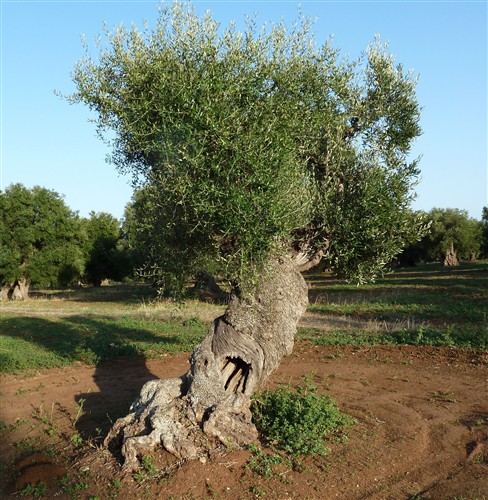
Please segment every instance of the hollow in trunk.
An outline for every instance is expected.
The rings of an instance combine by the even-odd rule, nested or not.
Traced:
[[[117,421],[104,442],[110,446],[121,446],[125,469],[132,470],[139,466],[138,458],[160,446],[178,458],[187,459],[202,457],[223,446],[249,444],[257,440],[258,435],[251,418],[250,406],[251,396],[278,367],[283,357],[292,353],[297,324],[308,303],[307,286],[300,272],[297,260],[290,257],[282,257],[271,260],[252,297],[242,298],[232,295],[226,312],[216,320],[201,344],[196,347],[191,357],[191,369],[179,379],[154,380],[145,384],[127,416]]]

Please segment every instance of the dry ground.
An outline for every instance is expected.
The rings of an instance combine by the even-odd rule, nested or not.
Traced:
[[[270,380],[270,387],[282,384],[298,385],[306,375],[315,372],[314,384],[335,399],[342,410],[358,420],[350,430],[347,444],[331,444],[331,453],[324,457],[305,459],[299,468],[277,467],[272,478],[263,477],[245,466],[251,455],[249,451],[231,450],[224,456],[213,457],[205,463],[195,462],[181,464],[166,475],[160,471],[152,477],[121,477],[119,464],[113,456],[95,446],[75,462],[66,463],[58,446],[56,455],[19,449],[19,443],[28,441],[43,431],[46,440],[57,434],[80,432],[96,441],[96,435],[103,436],[113,419],[125,414],[144,382],[155,377],[176,377],[188,370],[187,353],[146,361],[141,358],[92,367],[81,364],[62,369],[47,370],[31,378],[9,375],[1,376],[1,421],[11,425],[9,432],[2,432],[1,448],[5,491],[4,498],[10,498],[30,483],[46,482],[48,498],[119,499],[168,498],[246,498],[363,499],[488,499],[488,355],[447,348],[417,347],[314,347],[301,341]],[[78,478],[69,491],[51,478],[66,475]],[[73,455],[68,439],[65,452]],[[12,468],[10,460],[15,455],[16,461]]]

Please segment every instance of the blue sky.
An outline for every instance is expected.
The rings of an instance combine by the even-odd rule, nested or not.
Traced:
[[[423,112],[421,123],[423,134],[415,144],[414,153],[421,156],[422,178],[413,208],[427,210],[436,207],[466,209],[473,218],[480,219],[482,207],[488,205],[487,192],[487,1],[282,1],[202,1],[195,2],[198,12],[211,11],[215,19],[225,25],[231,20],[242,21],[246,15],[259,14],[259,21],[284,19],[287,23],[296,18],[300,3],[303,13],[317,19],[317,40],[322,44],[333,34],[333,45],[354,59],[364,50],[377,33],[388,44],[397,61],[420,76],[417,93]],[[104,22],[110,27],[135,24],[142,28],[144,19],[153,24],[158,14],[159,0],[137,1],[1,0],[1,189],[18,182],[28,187],[40,185],[64,195],[66,204],[82,216],[87,216],[90,211],[108,212],[120,219],[132,193],[129,177],[120,176],[105,159],[110,150],[97,138],[88,110],[81,105],[72,106],[54,94],[54,89],[68,94],[74,90],[70,75],[73,66],[83,55],[81,40],[82,33],[95,54],[95,37],[103,32]]]

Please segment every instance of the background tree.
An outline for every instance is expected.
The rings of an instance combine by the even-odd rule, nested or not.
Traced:
[[[176,278],[174,270],[175,262],[182,261],[181,265],[189,266],[186,270],[179,269],[179,274],[186,277],[194,276],[200,271],[209,271],[213,273],[218,273],[223,270],[218,261],[207,260],[203,253],[199,259],[198,248],[189,245],[186,249],[178,249],[178,231],[168,231],[168,221],[162,217],[161,203],[158,202],[157,186],[148,185],[143,188],[136,190],[131,201],[126,207],[122,227],[124,246],[130,257],[135,274],[139,277],[151,283],[159,289],[160,295],[168,297],[181,298],[187,291],[187,284],[184,280]],[[183,259],[182,250],[189,252],[187,257]]]
[[[413,266],[419,263],[430,262],[429,253],[429,249],[428,245],[429,243],[426,236],[425,236],[419,240],[409,242],[400,254],[395,258],[394,263],[401,266]],[[426,229],[425,234],[427,234],[431,229],[432,220],[428,213],[420,211],[416,215],[426,221]]]
[[[47,286],[59,284],[67,284],[78,279],[83,271],[84,262],[80,246],[80,229],[78,216],[68,208],[59,193],[37,186],[29,190],[20,184],[13,184],[0,194],[0,286],[2,290],[1,297],[8,298],[26,299],[30,285]]]
[[[481,226],[482,239],[481,252],[481,256],[486,259],[488,256],[488,207],[483,207],[482,213]]]
[[[205,340],[193,352],[190,371],[181,379],[154,381],[146,384],[128,416],[116,423],[106,442],[122,444],[126,468],[136,467],[138,455],[159,444],[178,457],[193,458],[215,446],[215,442],[249,444],[257,435],[249,411],[250,396],[278,366],[282,357],[291,352],[297,322],[307,306],[307,287],[300,273],[320,261],[324,254],[338,273],[361,282],[373,278],[423,226],[408,209],[418,172],[417,162],[408,160],[412,140],[419,135],[419,109],[415,96],[415,79],[400,66],[376,40],[357,63],[347,62],[329,43],[317,48],[308,19],[301,19],[289,30],[282,24],[259,30],[251,19],[242,34],[232,25],[223,31],[209,14],[200,19],[190,6],[177,3],[163,8],[155,31],[140,32],[135,28],[107,33],[107,42],[94,60],[88,54],[76,66],[73,75],[77,90],[70,100],[87,104],[97,114],[98,132],[115,131],[112,160],[120,171],[133,173],[135,182],[148,187],[147,195],[164,244],[154,246],[160,264],[179,284],[206,263],[217,261],[232,286],[232,296],[226,313],[215,321]]]
[[[135,275],[151,283],[163,292],[167,289],[172,276],[164,272],[163,268],[167,265],[172,249],[164,246],[164,227],[159,218],[160,209],[152,203],[150,193],[152,186],[147,186],[135,191],[131,201],[126,207],[122,227],[124,247],[130,256]]]
[[[431,225],[427,235],[419,241],[407,247],[401,257],[400,261],[413,263],[418,262],[430,262],[437,261],[449,265],[457,265],[459,259],[468,260],[473,260],[479,257],[482,249],[482,222],[469,217],[467,211],[449,208],[445,209],[434,208],[427,215]]]
[[[85,273],[85,277],[88,282],[95,286],[100,286],[103,280],[110,279],[120,281],[131,272],[129,260],[127,253],[120,245],[121,233],[120,223],[115,217],[108,213],[96,213],[91,211],[88,219],[83,219],[82,223],[85,233],[84,252],[86,260]]]

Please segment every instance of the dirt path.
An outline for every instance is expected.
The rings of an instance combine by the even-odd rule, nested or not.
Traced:
[[[282,470],[272,478],[262,477],[243,466],[250,456],[248,451],[234,451],[204,463],[194,462],[184,464],[175,473],[161,481],[144,481],[138,484],[130,477],[123,479],[120,491],[113,487],[114,460],[107,453],[97,452],[83,462],[89,470],[89,487],[80,497],[139,499],[144,498],[256,498],[262,496],[268,498],[341,499],[441,499],[445,498],[488,499],[488,356],[444,348],[395,347],[344,348],[340,347],[314,347],[300,342],[271,380],[270,387],[282,384],[298,385],[306,375],[315,372],[314,383],[334,398],[342,410],[357,419],[358,423],[351,428],[348,444],[331,445],[332,452],[325,457],[304,460],[300,470]],[[120,361],[95,368],[81,365],[47,371],[30,378],[1,376],[1,420],[7,424],[20,424],[16,432],[2,433],[2,457],[5,462],[12,453],[12,442],[18,442],[36,432],[29,423],[21,424],[23,419],[31,421],[34,414],[57,422],[60,429],[74,421],[81,405],[84,413],[75,423],[76,430],[87,436],[103,435],[115,418],[124,415],[145,381],[155,377],[175,377],[185,372],[188,366],[186,354],[146,361],[141,360]],[[17,476],[17,484],[8,491],[18,490],[30,481],[45,479],[47,475],[59,474],[62,468],[52,456],[47,463],[26,464],[25,457],[11,470],[5,464],[1,470],[8,479]],[[71,474],[79,465],[67,470]]]

